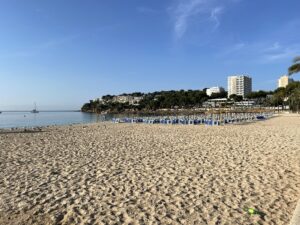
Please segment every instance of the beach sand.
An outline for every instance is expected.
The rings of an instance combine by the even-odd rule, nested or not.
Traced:
[[[215,127],[201,126],[125,124],[107,123],[44,128],[44,132],[28,133],[0,133],[0,224],[155,224],[183,224],[236,225],[265,224],[288,225],[300,195],[300,116],[292,115],[283,115],[264,121],[243,125],[232,125]],[[252,207],[264,212],[267,216],[249,215],[243,211],[243,207]]]

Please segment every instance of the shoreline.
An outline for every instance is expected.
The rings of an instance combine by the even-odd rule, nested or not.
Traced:
[[[81,125],[103,123],[116,123],[113,121],[114,117],[112,117],[112,118],[108,120],[98,121],[80,122],[65,124],[55,124],[30,126],[25,126],[5,127],[0,127],[0,132],[15,131],[20,131],[25,129],[30,130],[41,129],[45,129],[51,127],[71,126],[76,125]],[[260,120],[255,120],[251,121],[245,121],[234,123],[237,124],[245,124],[250,123],[257,122]],[[120,119],[129,118],[138,118],[134,115],[138,115],[136,114],[129,114],[127,116],[121,117],[120,118]],[[158,117],[167,118],[174,117],[174,115],[166,114],[167,115],[162,115]],[[274,113],[271,117],[265,119],[269,119],[282,114],[278,114]],[[177,115],[177,117],[188,117],[191,115]],[[154,117],[152,116],[138,116],[141,118]],[[197,116],[197,114],[193,114],[193,116]],[[294,113],[288,113],[290,114],[294,114]],[[86,112],[84,113],[88,113],[90,112]],[[96,113],[92,113],[90,114],[94,114]],[[119,115],[121,114],[117,114],[115,115]],[[139,123],[135,123],[133,124],[137,124]],[[174,124],[172,125],[176,125],[178,124]],[[299,115],[297,114],[295,114],[295,115]],[[189,124],[184,124],[187,125]]]

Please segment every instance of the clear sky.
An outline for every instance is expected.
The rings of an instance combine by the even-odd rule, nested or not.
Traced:
[[[0,110],[15,109],[31,109],[35,101],[40,109],[79,109],[84,102],[106,94],[117,94],[136,91],[147,92],[159,90],[198,89],[219,85],[226,87],[227,76],[234,74],[249,74],[253,79],[253,90],[263,89],[268,90],[276,88],[276,82],[279,76],[287,72],[287,68],[291,63],[293,57],[300,54],[300,0],[294,0],[90,0],[0,0]]]

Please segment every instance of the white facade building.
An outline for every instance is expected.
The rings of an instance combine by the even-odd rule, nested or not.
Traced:
[[[139,105],[140,101],[143,100],[143,96],[139,96],[141,97],[132,97],[134,98],[130,101],[129,102],[130,105]]]
[[[129,95],[121,95],[117,96],[114,96],[112,100],[112,102],[125,103],[129,103],[131,105],[138,105],[139,103],[143,98],[143,96],[137,97],[136,97]]]
[[[244,97],[248,94],[252,92],[252,79],[250,76],[244,75],[238,75],[234,76],[229,76],[228,79],[228,97],[233,94],[239,95]]]
[[[220,87],[213,87],[206,89],[206,93],[209,97],[210,96],[214,93],[221,93],[225,91],[224,88]]]
[[[278,88],[282,88],[281,87],[285,88],[289,83],[293,82],[293,78],[292,80],[289,76],[286,75],[284,75],[280,77],[278,81]]]
[[[118,96],[114,96],[113,98],[113,102],[125,103],[129,102],[133,100],[133,97],[129,95],[120,95]]]

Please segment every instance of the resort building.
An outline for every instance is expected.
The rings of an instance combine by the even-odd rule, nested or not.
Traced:
[[[286,75],[284,75],[280,77],[278,81],[278,88],[282,88],[281,87],[285,88],[289,83],[293,82],[293,78],[292,80],[289,76]]]
[[[143,98],[143,96],[139,96],[141,97],[132,97],[134,98],[130,101],[129,102],[130,105],[139,105],[140,102]]]
[[[214,108],[215,107],[219,107],[228,103],[228,99],[226,98],[218,98],[216,99],[210,99],[202,104],[202,107],[206,107],[204,108],[209,107],[210,109],[210,107]]]
[[[210,96],[214,93],[220,93],[225,92],[224,88],[220,87],[213,87],[206,89],[206,93],[209,97]]]
[[[125,103],[129,102],[133,100],[133,97],[129,95],[121,95],[117,96],[114,96],[112,101],[115,102],[121,103]]]
[[[252,79],[250,76],[244,75],[237,75],[235,76],[229,76],[228,79],[228,97],[233,94],[235,94],[243,97],[243,98],[248,94],[252,92]]]
[[[129,103],[131,105],[138,105],[139,103],[143,98],[143,96],[137,97],[129,95],[120,95],[118,96],[114,96],[112,100],[112,102],[125,103]]]
[[[247,107],[255,106],[256,102],[252,100],[247,100],[243,101],[237,102],[235,104],[236,106]]]

